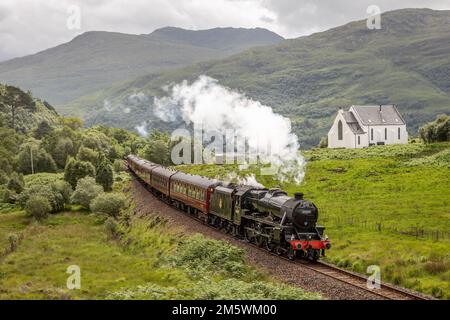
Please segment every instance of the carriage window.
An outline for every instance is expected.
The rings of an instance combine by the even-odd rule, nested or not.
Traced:
[[[358,136],[358,145],[360,145],[360,136]]]
[[[387,140],[387,128],[385,128],[385,140]]]
[[[374,136],[373,133],[373,127],[371,130],[371,140],[375,139],[372,137]]]
[[[398,137],[399,141],[401,137],[401,130],[402,129],[398,128]]]

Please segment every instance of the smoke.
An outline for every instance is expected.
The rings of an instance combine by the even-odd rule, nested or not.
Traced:
[[[146,137],[148,135],[147,124],[145,121],[143,122],[139,125],[135,126],[135,128],[141,136]]]
[[[219,132],[225,135],[226,131],[233,130],[236,141],[245,138],[246,154],[253,157],[257,156],[262,163],[270,163],[273,170],[268,173],[277,175],[278,180],[282,182],[289,181],[300,183],[304,176],[304,158],[300,155],[298,138],[292,131],[291,123],[289,119],[276,113],[269,107],[247,97],[243,94],[220,85],[217,80],[203,75],[191,84],[186,81],[166,88],[167,96],[154,99],[155,113],[159,118],[165,121],[183,121],[187,124],[201,124],[204,131]]]
[[[111,103],[107,100],[105,99],[103,102],[103,106],[106,111],[108,112],[112,111],[113,107],[112,109]]]
[[[235,183],[243,185],[250,186],[256,188],[265,188],[265,186],[257,181],[256,176],[253,174],[248,175],[244,177],[240,177],[237,173],[233,172],[229,172],[226,177],[221,179],[227,183]],[[218,178],[217,176],[217,180],[220,180],[219,176]]]

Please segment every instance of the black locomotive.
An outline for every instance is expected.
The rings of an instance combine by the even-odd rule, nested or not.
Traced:
[[[294,197],[288,196],[286,192],[279,189],[264,189],[232,184],[184,173],[166,168],[130,154],[126,159],[127,166],[147,187],[154,194],[165,201],[181,210],[196,216],[206,223],[223,230],[237,237],[241,237],[247,241],[275,252],[280,255],[285,255],[292,260],[297,257],[313,260],[318,260],[321,254],[325,255],[325,250],[331,247],[330,241],[324,236],[324,227],[317,225],[318,215],[318,209],[313,203],[304,199],[302,193],[296,193]]]

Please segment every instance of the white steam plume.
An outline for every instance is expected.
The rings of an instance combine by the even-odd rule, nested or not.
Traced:
[[[168,121],[182,120],[186,123],[202,124],[204,130],[224,133],[231,129],[237,137],[245,137],[247,145],[247,154],[256,155],[265,163],[270,163],[277,168],[278,179],[283,182],[289,180],[300,183],[304,176],[304,169],[305,161],[298,151],[299,147],[298,137],[292,132],[290,120],[274,112],[271,107],[262,104],[247,97],[241,93],[219,85],[217,80],[206,76],[201,76],[191,84],[186,81],[167,88],[168,96],[161,98],[155,98],[155,114],[163,120]]]
[[[141,136],[146,137],[148,134],[147,125],[145,121],[143,122],[139,125],[135,126],[135,128]]]

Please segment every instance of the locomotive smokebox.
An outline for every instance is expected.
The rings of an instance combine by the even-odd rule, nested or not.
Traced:
[[[304,196],[305,195],[301,192],[297,192],[296,194],[295,192],[295,199],[299,200],[303,200]]]

